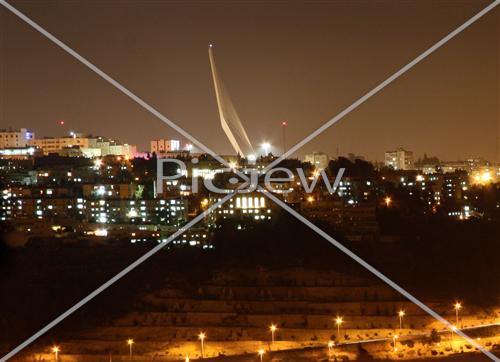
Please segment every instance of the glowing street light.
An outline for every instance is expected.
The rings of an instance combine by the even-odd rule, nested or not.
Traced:
[[[392,202],[392,200],[388,195],[384,200],[386,207],[389,207]]]
[[[271,332],[272,340],[272,345],[274,345],[275,337],[275,333],[277,329],[277,326],[273,324],[271,324],[270,328],[269,328]]]
[[[127,343],[129,346],[129,355],[131,361],[133,357],[133,347],[134,341],[133,339],[129,339],[128,338]]]
[[[269,153],[271,147],[270,143],[266,142],[265,142],[261,144],[261,148],[263,149],[264,155],[265,156],[267,156]]]
[[[204,358],[204,340],[206,337],[205,333],[201,332],[200,333],[198,336],[199,339],[201,344],[201,357]]]
[[[453,341],[454,337],[454,332],[456,332],[458,328],[454,325],[452,325],[451,328],[451,341]]]
[[[53,348],[52,346],[52,352],[53,352],[55,357],[55,361],[58,362],[58,360],[60,349],[58,346],[54,346]]]
[[[335,320],[335,323],[337,327],[337,335],[339,342],[340,340],[340,328],[343,323],[343,318],[339,316],[337,316]]]
[[[260,357],[260,361],[262,362],[263,360],[263,355],[265,354],[265,350],[263,349],[259,349],[258,353]]]
[[[491,175],[489,171],[485,171],[481,176],[481,180],[483,183],[487,183],[491,181]]]
[[[399,319],[399,327],[401,333],[402,327],[402,320],[405,315],[405,311],[404,310],[400,310],[398,313]]]
[[[327,345],[328,347],[328,353],[329,357],[331,357],[331,353],[333,348],[335,345],[335,343],[334,342],[330,340]]]
[[[455,306],[453,306],[456,313],[456,323],[458,326],[459,318],[459,311],[462,307],[462,304],[461,303],[457,301],[454,305]]]
[[[393,336],[393,344],[394,352],[398,352],[396,351],[398,350],[396,345],[397,339],[400,337],[397,334]]]

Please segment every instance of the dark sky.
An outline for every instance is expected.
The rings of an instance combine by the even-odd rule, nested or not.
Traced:
[[[489,1],[342,1],[288,2],[256,1],[9,1],[12,4],[217,152],[228,153],[232,148],[220,129],[206,46],[213,41],[218,69],[255,146],[265,140],[282,147],[280,120],[288,120],[288,144],[296,143],[384,79],[487,5]],[[402,146],[421,155],[425,153],[449,160],[478,155],[496,161],[499,155],[499,62],[500,12],[497,8],[408,73],[308,145],[300,153],[319,150],[335,155],[338,146],[341,154],[354,153],[381,160],[385,150]],[[177,138],[176,133],[6,10],[0,6],[0,127],[30,127],[40,136],[60,134],[64,131],[56,121],[66,120],[66,129],[112,137],[145,148],[151,138]]]

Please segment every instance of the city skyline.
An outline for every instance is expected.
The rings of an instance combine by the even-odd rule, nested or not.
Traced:
[[[266,141],[282,149],[281,122],[287,120],[287,144],[294,144],[476,11],[484,4],[465,1],[461,6],[437,6],[429,2],[395,7],[385,4],[388,14],[363,4],[351,5],[340,4],[285,7],[242,4],[213,9],[194,2],[182,6],[176,3],[147,5],[136,15],[133,4],[125,3],[117,8],[105,6],[80,8],[79,3],[39,7],[31,3],[19,2],[19,8],[156,107],[175,122],[220,153],[230,153],[231,147],[220,128],[206,48],[209,42],[214,42],[221,75],[232,97],[253,143]],[[498,26],[498,14],[490,14],[417,67],[308,145],[297,156],[320,150],[331,155],[353,153],[382,161],[384,151],[401,146],[414,151],[417,157],[425,153],[449,160],[478,156],[494,161],[498,159]],[[61,131],[58,120],[65,119],[67,130],[106,135],[146,149],[149,140],[157,138],[179,138],[175,131],[162,124],[98,79],[93,74],[1,9],[2,28],[1,45],[5,57],[1,58],[0,103],[1,126],[34,128],[39,135],[49,135]],[[183,20],[193,24],[192,29],[171,33]],[[143,31],[132,33],[123,27],[131,20]],[[224,31],[234,23],[240,24],[235,32]],[[374,27],[380,28],[380,36],[366,32]],[[92,30],[85,34],[80,31],[85,22]],[[301,45],[303,51],[297,52],[294,45]],[[365,42],[367,36],[373,37],[372,42]],[[319,40],[318,34],[324,34],[325,40]],[[111,16],[117,10],[120,16]],[[80,20],[82,26],[73,26]]]

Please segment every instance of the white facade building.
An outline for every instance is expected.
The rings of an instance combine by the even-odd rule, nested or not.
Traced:
[[[75,149],[75,154],[80,154],[86,157],[94,157],[112,155],[119,156],[134,157],[137,152],[136,146],[126,144],[122,144],[100,137],[91,137],[73,133],[72,136],[60,137],[49,137],[38,139],[29,140],[29,145],[39,148],[45,155],[53,153],[58,154],[67,154],[69,153],[62,150]],[[76,152],[77,148],[80,152]]]
[[[385,152],[385,167],[391,167],[396,170],[409,170],[414,169],[413,158],[413,152],[405,150],[401,147],[394,151],[389,151]]]
[[[6,130],[4,129],[0,130],[0,149],[11,148],[22,148],[28,146],[28,142],[34,139],[35,137],[34,133],[29,131],[25,128],[22,128],[18,130]]]

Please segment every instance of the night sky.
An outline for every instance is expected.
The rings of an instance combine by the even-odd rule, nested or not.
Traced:
[[[226,1],[11,1],[12,4],[217,152],[228,153],[232,150],[220,127],[207,52],[208,43],[214,43],[217,66],[254,146],[265,140],[282,149],[281,120],[288,120],[288,146],[299,141],[423,51],[485,7],[489,1],[318,1],[314,2]],[[498,7],[415,68],[301,150],[300,155],[314,150],[327,152],[331,155],[354,153],[372,160],[383,160],[383,151],[402,146],[421,156],[424,152],[448,160],[477,156],[499,160],[499,65],[500,11]],[[71,130],[110,137],[146,148],[151,138],[179,138],[176,133],[5,9],[0,6],[0,127],[29,127],[41,136],[62,134]],[[57,122],[62,119],[67,123],[64,129]]]

